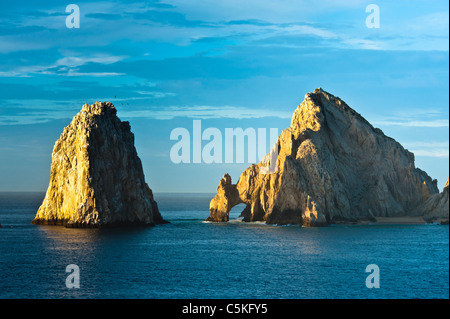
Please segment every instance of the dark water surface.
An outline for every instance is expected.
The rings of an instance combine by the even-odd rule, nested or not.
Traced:
[[[0,298],[265,298],[449,298],[449,227],[438,225],[382,225],[332,226],[325,228],[304,228],[296,226],[271,226],[260,223],[244,223],[236,220],[229,223],[202,223],[209,214],[209,202],[212,195],[155,194],[163,217],[172,223],[151,228],[121,229],[69,229],[57,226],[42,226],[30,224],[44,196],[40,193],[0,193],[0,275]],[[380,270],[380,289],[367,289],[365,282],[368,275],[365,271],[368,264],[377,264]],[[80,289],[66,288],[66,267],[70,264],[77,264],[80,270]],[[231,213],[231,218],[237,218],[239,214],[238,208]]]

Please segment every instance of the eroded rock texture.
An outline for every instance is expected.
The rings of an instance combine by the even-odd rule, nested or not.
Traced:
[[[247,205],[242,214],[244,221],[265,221],[269,224],[296,224],[308,226],[325,226],[331,223],[352,222],[363,220],[374,220],[378,217],[415,216],[424,212],[416,210],[432,196],[438,194],[437,181],[432,179],[423,171],[415,167],[413,154],[404,148],[397,142],[372,125],[340,99],[320,89],[316,89],[313,93],[306,94],[305,99],[294,112],[290,127],[284,130],[279,137],[277,142],[278,156],[276,164],[276,172],[272,174],[262,174],[262,169],[267,166],[269,155],[257,165],[252,165],[243,172],[236,184],[232,184],[230,176],[224,175],[217,189],[217,194],[210,203],[210,215],[208,221],[228,221],[230,208],[242,202]]]
[[[418,209],[418,214],[422,215],[427,222],[436,222],[442,224],[449,224],[449,179],[447,182],[442,192],[438,194],[434,194],[427,199]]]
[[[134,135],[130,130],[129,122],[121,122],[117,116],[115,107],[109,102],[102,103],[97,102],[91,105],[85,104],[69,125],[64,130],[55,144],[53,151],[49,186],[45,197],[32,223],[37,224],[63,225],[67,227],[100,227],[110,225],[139,224],[151,225],[165,223],[159,211],[151,190],[145,181],[141,162],[134,146]]]

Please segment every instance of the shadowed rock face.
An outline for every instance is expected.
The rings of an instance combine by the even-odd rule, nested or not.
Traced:
[[[449,224],[449,179],[447,182],[442,192],[438,194],[431,195],[418,209],[418,214],[422,215],[427,222],[435,222],[443,224]]]
[[[414,166],[414,155],[393,139],[384,135],[380,129],[375,128],[342,100],[320,89],[316,89],[313,93],[306,94],[305,99],[294,112],[290,127],[284,130],[277,141],[278,155],[275,174],[261,174],[262,167],[267,165],[267,158],[256,165],[252,165],[242,173],[237,183],[233,185],[229,174],[223,177],[217,189],[217,194],[210,203],[210,215],[208,221],[228,221],[230,208],[244,202],[247,206],[242,213],[245,221],[265,221],[269,224],[296,224],[308,226],[325,226],[331,223],[354,222],[361,220],[374,220],[378,217],[413,216],[420,216],[424,213],[417,210],[430,196],[438,193],[437,181],[432,179],[423,171]]]
[[[97,102],[92,105],[85,104],[82,109],[73,119],[70,125],[66,127],[55,144],[53,151],[49,186],[45,198],[32,223],[36,224],[63,225],[67,227],[99,227],[111,225],[138,224],[151,225],[165,223],[161,216],[151,190],[145,181],[141,162],[134,146],[134,137],[128,122],[121,122],[116,115],[116,110],[112,104],[108,102],[103,103]]]

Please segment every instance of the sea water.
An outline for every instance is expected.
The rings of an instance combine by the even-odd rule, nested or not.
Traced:
[[[334,298],[449,298],[449,227],[441,225],[369,225],[333,226],[321,228],[307,228],[296,226],[273,226],[262,223],[246,223],[239,220],[239,206],[230,213],[232,221],[228,223],[206,223],[202,221],[209,215],[209,202],[214,194],[155,194],[162,215],[170,224],[147,228],[105,229],[70,229],[59,226],[30,225],[44,196],[42,193],[0,193],[0,298],[162,298],[166,299],[189,298],[277,299]],[[379,288],[367,288],[366,279],[371,275],[365,268],[373,263],[379,267]],[[67,265],[77,265],[79,270],[79,288],[68,288],[66,282],[71,273],[66,271]]]

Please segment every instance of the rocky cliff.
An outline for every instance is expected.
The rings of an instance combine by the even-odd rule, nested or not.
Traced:
[[[117,117],[115,107],[109,102],[102,103],[97,102],[91,105],[85,104],[69,125],[65,128],[60,137],[56,142],[53,151],[49,186],[45,197],[32,223],[37,224],[63,225],[67,227],[100,227],[110,225],[137,224],[151,225],[165,223],[159,211],[151,190],[145,181],[141,162],[134,146],[134,134],[131,132],[129,122],[123,122]]]
[[[230,208],[243,202],[246,206],[241,215],[244,221],[264,221],[269,224],[296,224],[308,226],[325,226],[331,223],[352,222],[363,220],[375,221],[377,217],[416,216],[424,212],[416,210],[432,196],[438,194],[437,181],[432,179],[423,171],[415,167],[413,154],[404,148],[397,142],[372,125],[343,101],[319,88],[312,93],[306,94],[304,101],[298,106],[293,115],[290,127],[282,132],[272,152],[278,157],[269,155],[257,165],[252,165],[242,173],[237,183],[233,184],[229,175],[223,176],[217,189],[217,195],[211,200],[209,221],[228,221]],[[273,165],[277,168],[273,174],[263,174],[268,165]]]

